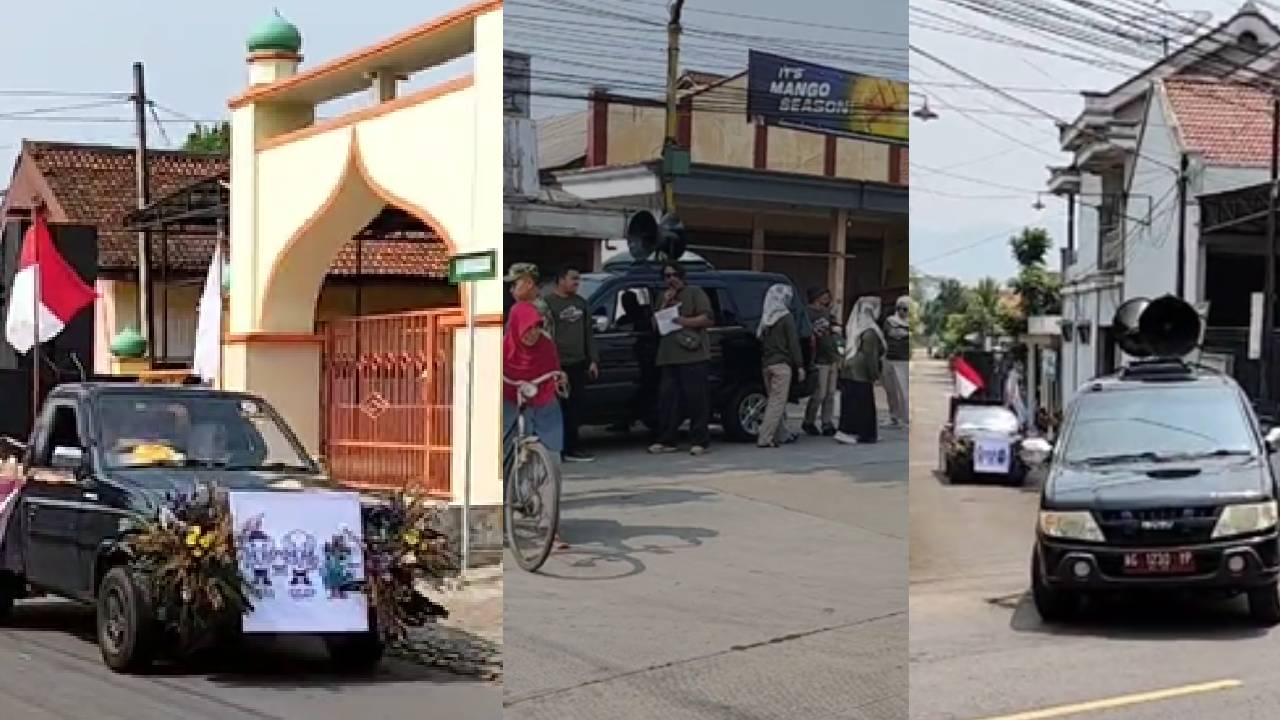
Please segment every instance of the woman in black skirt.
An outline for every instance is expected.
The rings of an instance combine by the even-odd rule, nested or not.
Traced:
[[[874,388],[882,373],[886,343],[879,325],[881,302],[878,297],[864,296],[855,303],[846,327],[847,346],[844,365],[840,372],[842,394],[839,430],[835,436],[836,441],[844,444],[875,443],[877,439],[878,418],[875,403]]]

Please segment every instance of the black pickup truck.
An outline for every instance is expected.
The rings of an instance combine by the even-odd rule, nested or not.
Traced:
[[[9,503],[8,522],[0,511],[0,622],[11,610],[15,600],[34,595],[56,595],[97,608],[97,634],[105,664],[117,671],[144,670],[165,644],[147,589],[129,570],[128,544],[123,542],[135,516],[154,517],[168,496],[192,493],[198,485],[220,489],[292,492],[331,487],[327,477],[275,410],[258,397],[197,387],[89,382],[64,385],[51,391],[27,443],[6,443],[22,450],[16,483],[11,472],[8,488],[19,487]],[[379,663],[384,646],[371,621],[369,631],[324,636],[333,660],[343,670],[366,671]],[[180,450],[183,463],[138,463],[131,450],[140,443],[158,443]],[[4,464],[0,464],[0,510],[4,505]],[[238,617],[228,630],[239,633]],[[0,444],[0,463],[4,463],[4,444]]]

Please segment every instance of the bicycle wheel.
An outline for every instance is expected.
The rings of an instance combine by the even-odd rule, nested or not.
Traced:
[[[520,567],[530,572],[537,572],[551,552],[558,528],[561,477],[559,467],[542,443],[534,443],[519,451],[527,454],[518,465],[518,469],[508,481],[504,506],[505,526],[509,547]]]

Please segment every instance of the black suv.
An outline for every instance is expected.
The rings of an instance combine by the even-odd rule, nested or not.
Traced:
[[[1024,457],[1030,462],[1050,465],[1042,494],[1031,575],[1034,600],[1041,617],[1050,622],[1066,620],[1074,613],[1083,594],[1123,590],[1206,591],[1231,595],[1246,593],[1252,618],[1266,625],[1280,624],[1280,596],[1276,591],[1280,568],[1280,542],[1277,537],[1277,488],[1272,462],[1280,430],[1263,433],[1245,394],[1231,378],[1190,368],[1178,361],[1145,361],[1085,385],[1067,410],[1057,447],[1036,438],[1023,442]]]
[[[587,301],[596,332],[600,370],[599,379],[588,385],[583,420],[588,425],[626,424],[638,420],[652,427],[657,413],[658,371],[655,365],[658,336],[652,325],[653,305],[665,288],[658,265],[650,263],[626,264],[606,265],[605,272],[583,274],[580,293]],[[774,273],[716,270],[706,263],[684,263],[688,270],[687,282],[706,291],[715,313],[715,326],[710,330],[711,348],[710,389],[713,419],[721,423],[730,438],[751,441],[758,431],[766,399],[763,384],[759,341],[755,334],[767,289],[778,282],[793,286],[792,312],[796,320],[807,370],[805,382],[792,381],[791,401],[808,396],[816,384],[810,339],[811,325],[800,293],[786,276]]]

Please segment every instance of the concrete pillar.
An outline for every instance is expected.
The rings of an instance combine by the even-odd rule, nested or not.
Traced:
[[[832,296],[837,317],[844,319],[844,288],[846,273],[846,265],[848,261],[846,257],[848,218],[848,210],[840,209],[832,212],[828,251],[833,255],[828,264],[828,277],[827,284]]]
[[[1036,413],[1038,409],[1039,385],[1039,377],[1038,373],[1040,344],[1038,340],[1033,339],[1028,341],[1027,348],[1027,400],[1029,425],[1034,428]]]
[[[752,221],[752,237],[751,270],[759,272],[764,270],[765,232],[763,220],[759,214],[754,214]]]
[[[371,85],[372,98],[375,104],[389,101],[396,97],[398,81],[406,78],[392,71],[381,69],[369,74]]]

